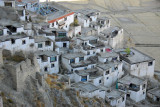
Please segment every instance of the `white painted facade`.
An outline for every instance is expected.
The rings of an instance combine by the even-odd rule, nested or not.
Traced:
[[[66,17],[56,21],[57,22],[50,23],[50,28],[65,29],[63,30],[69,31],[70,25],[70,24],[74,22],[74,14],[70,15]]]
[[[125,81],[125,83],[122,83],[121,81],[121,78],[118,82],[118,86],[119,90],[128,94],[127,98],[128,97],[129,97],[136,102],[138,102],[144,100],[145,100],[146,96],[147,82],[147,80],[144,80],[137,77],[132,76],[132,78],[129,77],[130,80],[127,79],[126,81],[125,79],[123,80],[122,81]],[[125,78],[127,78],[128,75],[124,77]],[[125,84],[126,83],[128,84]]]
[[[154,73],[155,60],[151,61],[152,63],[152,65],[149,65],[149,62],[142,62],[135,64],[130,64],[124,61],[121,61],[125,64],[123,64],[125,69],[130,72],[130,74],[134,75],[138,77],[147,77],[145,76],[149,77],[153,77]]]
[[[30,45],[33,44],[34,44],[34,39],[29,39],[29,37],[25,37],[23,38],[19,38],[13,39],[15,38],[6,41],[0,42],[0,48],[9,50],[13,53],[15,53],[17,51],[25,51],[23,52],[33,51],[35,48]]]
[[[55,44],[57,46],[60,48],[69,48],[69,46],[70,42],[68,41],[56,41]]]
[[[47,72],[49,74],[57,73],[56,74],[59,72],[59,55],[58,54],[56,55],[50,56],[46,56],[44,53],[44,55],[46,58],[46,60],[43,60],[42,57],[38,57],[37,60],[39,65],[42,72]],[[51,61],[51,57],[56,57],[56,60],[55,61]],[[45,52],[47,52],[46,50]]]
[[[110,103],[111,106],[114,107],[125,107],[126,99],[126,94],[118,94],[121,92],[116,91],[112,91],[111,94],[106,94],[106,100],[109,104]],[[117,95],[116,96],[116,94],[117,94]]]
[[[87,56],[83,54],[83,55],[82,55],[78,57],[70,58],[66,58],[64,54],[64,56],[62,56],[62,63],[63,65],[68,71],[73,72],[77,70],[91,69],[94,65],[95,66],[97,65],[93,63],[85,64],[85,65],[83,64],[89,62],[87,60]],[[83,57],[83,60],[80,60],[80,57]],[[73,53],[76,54],[81,54],[83,53]],[[75,60],[74,61],[72,64],[71,60]],[[72,55],[74,54],[69,54]]]
[[[122,29],[120,30],[119,30],[117,35],[115,37],[111,38],[109,38],[109,44],[112,48],[117,49],[115,48],[120,48],[121,45],[119,44],[122,44],[124,39],[123,33],[123,29]]]

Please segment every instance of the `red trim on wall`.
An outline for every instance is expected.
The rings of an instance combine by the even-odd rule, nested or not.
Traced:
[[[48,23],[52,23],[58,20],[62,19],[66,17],[74,14],[74,12],[67,14],[61,17],[48,21]]]

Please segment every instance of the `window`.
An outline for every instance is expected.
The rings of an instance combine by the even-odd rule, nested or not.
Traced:
[[[15,44],[15,40],[13,39],[11,39],[11,43],[14,44]]]
[[[45,45],[47,46],[51,46],[51,41],[45,41]]]
[[[38,48],[42,48],[42,44],[38,44]]]
[[[147,84],[143,84],[143,89],[141,90],[145,89],[146,85]]]
[[[79,62],[82,61],[84,61],[84,57],[79,57]]]
[[[122,96],[122,103],[125,99],[124,96],[123,98]]]
[[[4,35],[3,34],[3,30],[0,30],[0,36]]]
[[[94,65],[92,65],[91,68],[94,68]]]
[[[87,55],[90,55],[90,52],[87,52]]]
[[[58,25],[58,22],[56,22],[56,25]]]
[[[54,62],[57,61],[57,57],[56,56],[54,57],[50,57],[50,62]]]
[[[46,67],[45,66],[44,71],[48,71],[48,68]]]
[[[108,61],[108,59],[106,59],[106,64]]]
[[[115,57],[111,59],[114,61],[117,60],[117,57]]]
[[[63,47],[67,47],[67,43],[63,43]]]
[[[94,50],[93,53],[94,54],[95,54]]]
[[[106,71],[105,75],[108,75],[109,73],[109,71],[110,70]]]
[[[87,67],[85,67],[84,70],[87,70]]]
[[[103,49],[101,49],[101,52],[103,52]]]
[[[99,84],[100,83],[103,81],[99,80]]]
[[[145,92],[142,93],[145,94]]]
[[[113,68],[116,70],[118,70],[118,67]]]
[[[26,44],[26,41],[24,40],[22,40],[22,44]]]
[[[73,69],[71,69],[71,72],[73,72]]]
[[[55,67],[55,65],[53,64],[51,64],[51,68]]]
[[[66,33],[64,32],[60,32],[59,34],[58,32],[58,37],[66,37]]]
[[[85,42],[85,45],[87,45],[87,42]]]
[[[70,63],[75,63],[75,59],[70,59]]]
[[[149,62],[148,65],[148,66],[152,66],[153,64],[153,62]]]
[[[6,7],[7,6],[12,7],[12,3],[4,3]]]
[[[105,78],[108,80],[109,78],[110,77]]]
[[[87,76],[82,76],[81,79],[82,83],[83,82],[87,81]]]

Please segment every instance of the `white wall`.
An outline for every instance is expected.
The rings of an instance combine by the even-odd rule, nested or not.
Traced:
[[[152,66],[148,66],[148,62],[143,62],[131,65],[126,62],[122,61],[124,62],[124,68],[128,70],[130,73],[130,74],[140,77],[144,77],[145,76],[149,77],[153,77],[154,73],[155,60],[154,59],[153,64]]]
[[[42,59],[38,58],[40,59],[37,59],[39,66],[40,64],[41,71],[45,72],[44,69],[46,67],[48,67],[48,73],[50,74],[54,73],[58,73],[59,71],[59,57],[57,54],[56,58],[57,56],[57,61],[53,62],[50,62],[50,57],[47,58],[47,62],[43,62]],[[51,65],[54,64],[54,66],[52,69]]]

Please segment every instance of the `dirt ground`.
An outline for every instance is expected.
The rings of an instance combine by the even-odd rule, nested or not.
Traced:
[[[61,4],[73,10],[85,8],[88,8],[100,10],[102,13],[101,15],[111,18],[111,22],[112,26],[120,26],[124,29],[125,33],[124,35],[126,40],[128,40],[129,36],[131,38],[133,43],[135,44],[139,43],[140,44],[152,44],[150,45],[156,44],[160,44],[160,0],[83,0],[75,1],[69,0],[69,2],[58,2]],[[134,47],[141,51],[142,51],[156,59],[156,63],[155,70],[160,71],[160,47]]]

